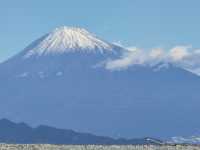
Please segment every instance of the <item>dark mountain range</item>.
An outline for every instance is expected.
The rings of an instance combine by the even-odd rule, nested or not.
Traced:
[[[15,123],[10,121],[6,119],[2,119],[1,121],[0,119],[0,141],[1,143],[22,144],[62,144],[83,145],[87,144],[94,145],[92,144],[99,145],[113,145],[113,144],[117,145],[138,144],[162,144],[162,142],[161,141],[149,138],[139,139],[115,139],[107,137],[92,135],[94,134],[82,133],[76,132],[72,130],[59,129],[47,126],[42,125],[35,128],[33,128],[24,123]]]

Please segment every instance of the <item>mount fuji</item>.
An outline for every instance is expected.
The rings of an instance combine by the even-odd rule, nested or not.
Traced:
[[[0,118],[7,118],[14,121],[26,122],[34,126],[44,124],[61,128],[70,129],[83,132],[87,132],[100,135],[116,137],[150,137],[167,138],[175,136],[190,136],[200,131],[200,120],[196,117],[200,112],[199,106],[200,104],[200,77],[183,69],[170,64],[167,68],[158,69],[159,65],[152,67],[140,65],[135,65],[126,69],[120,70],[108,70],[103,65],[108,61],[120,58],[127,50],[123,48],[100,39],[96,36],[83,29],[66,27],[61,27],[43,36],[31,44],[18,54],[0,64]]]

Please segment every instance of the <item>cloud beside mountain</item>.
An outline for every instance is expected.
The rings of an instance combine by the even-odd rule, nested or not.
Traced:
[[[137,65],[137,64],[141,65],[154,66],[160,63],[171,64],[176,65],[174,66],[180,67],[191,72],[195,74],[200,75],[200,49],[194,49],[190,46],[183,46],[179,45],[181,46],[175,46],[168,50],[161,48],[155,48],[148,51],[135,47],[130,47],[126,49],[130,50],[123,54],[120,59],[111,60],[106,63],[106,68],[110,70],[118,70],[125,69],[132,66],[133,65]]]

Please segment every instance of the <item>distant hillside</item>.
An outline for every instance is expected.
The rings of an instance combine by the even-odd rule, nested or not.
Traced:
[[[35,128],[33,128],[24,123],[15,123],[10,121],[6,119],[2,119],[1,121],[0,119],[0,143],[24,144],[77,144],[75,145],[84,144],[96,144],[109,145],[114,144],[118,145],[137,144],[159,144],[160,142],[161,141],[150,139],[151,138],[137,139],[115,139],[107,137],[92,135],[94,134],[83,133],[79,133],[72,130],[59,129],[47,126],[42,125]]]

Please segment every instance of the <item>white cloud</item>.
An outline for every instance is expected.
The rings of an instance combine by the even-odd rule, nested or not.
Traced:
[[[106,64],[106,69],[113,70],[118,70],[125,69],[133,65],[134,64],[144,64],[146,59],[145,56],[146,58],[144,51],[140,50],[141,49],[131,48],[128,52],[124,53],[124,54],[120,59],[112,60],[108,61]]]
[[[114,60],[109,61],[107,62],[105,67],[110,70],[118,70],[125,69],[132,66],[137,64],[144,65],[148,65],[152,66],[157,64],[161,62],[166,63],[170,63],[189,71],[194,73],[198,75],[200,75],[200,49],[194,49],[193,50],[191,46],[175,46],[170,49],[166,50],[161,48],[155,48],[148,51],[147,50],[139,49],[135,47],[130,47],[126,49],[130,50],[124,54],[121,58]]]
[[[156,49],[151,50],[149,54],[151,58],[155,59],[159,59],[164,57],[165,55],[165,54],[164,50],[160,48],[156,48]]]
[[[187,46],[177,46],[173,48],[172,48],[169,53],[170,56],[173,61],[176,61],[184,59],[183,58],[188,56],[189,54],[188,49],[191,47]]]

